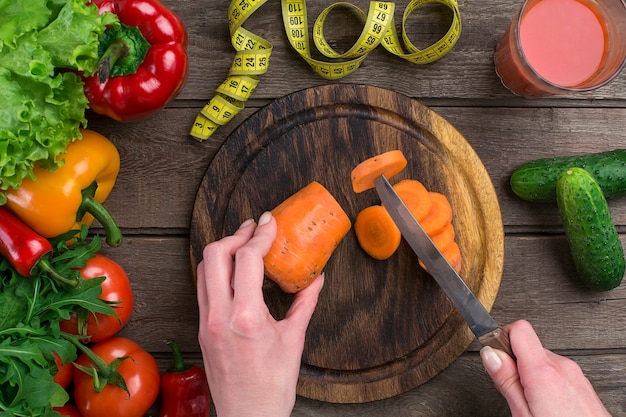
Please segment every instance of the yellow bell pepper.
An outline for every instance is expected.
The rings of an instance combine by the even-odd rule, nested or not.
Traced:
[[[122,241],[121,232],[106,209],[101,204],[109,195],[115,183],[120,167],[120,158],[116,146],[102,135],[90,130],[81,129],[82,138],[69,144],[65,153],[58,158],[64,159],[64,164],[55,170],[51,171],[36,167],[34,171],[35,179],[25,179],[20,187],[6,191],[7,202],[6,206],[25,223],[42,236],[49,238],[55,237],[72,230],[79,230],[82,225],[90,226],[95,218],[105,227],[107,244],[118,247]]]

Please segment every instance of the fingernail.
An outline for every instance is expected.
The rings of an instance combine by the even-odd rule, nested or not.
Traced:
[[[319,291],[320,291],[320,293],[323,288],[325,283],[325,274],[326,273],[322,272],[319,278],[320,280],[321,278],[321,283]]]
[[[486,346],[481,349],[480,353],[483,363],[484,367],[486,368],[489,373],[494,373],[498,371],[502,366],[502,361],[500,357],[494,349],[489,346]]]
[[[254,219],[251,218],[246,220],[240,225],[239,229],[247,226],[253,223],[254,223]]]
[[[260,226],[269,223],[272,217],[272,213],[268,211],[265,211],[261,216],[258,221],[258,225]]]

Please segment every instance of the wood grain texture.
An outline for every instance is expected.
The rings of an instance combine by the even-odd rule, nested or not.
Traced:
[[[519,227],[523,230],[539,232],[558,229],[560,222],[556,206],[534,204],[520,200],[511,192],[508,179],[516,167],[531,159],[603,151],[619,147],[626,147],[626,129],[621,128],[626,118],[626,99],[623,107],[607,108],[600,102],[594,107],[537,108],[533,107],[498,107],[499,102],[494,102],[492,107],[455,105],[451,106],[437,105],[436,100],[419,100],[442,116],[460,132],[476,152],[489,173],[499,199],[504,226]],[[193,205],[199,185],[220,144],[239,126],[240,119],[219,129],[209,143],[199,143],[186,135],[197,112],[196,107],[167,109],[143,122],[130,124],[120,124],[96,115],[89,115],[89,127],[110,137],[122,153],[121,170],[118,183],[107,201],[111,211],[123,228],[138,231],[144,230],[185,233],[189,230]],[[617,225],[626,225],[626,206],[622,200],[608,202]],[[243,112],[246,119],[262,107],[250,107]]]
[[[626,330],[623,305],[626,300],[626,287],[622,286],[608,294],[590,292],[576,280],[573,264],[567,260],[566,242],[564,236],[521,236],[508,234],[505,241],[505,265],[500,290],[492,310],[494,318],[504,324],[522,318],[530,319],[545,347],[577,360],[614,416],[624,416],[626,412],[624,401],[626,385]],[[178,340],[187,358],[201,365],[197,340],[197,314],[196,297],[188,261],[189,240],[183,236],[129,236],[121,248],[104,248],[103,253],[120,262],[128,272],[136,295],[136,307],[128,324],[121,334],[132,338],[157,356],[164,370],[171,364],[170,351],[164,341],[170,338]],[[462,356],[434,378],[407,393],[385,400],[361,404],[335,404],[299,398],[293,416],[373,416],[386,415],[411,416],[508,416],[508,410],[484,373],[476,354],[479,346],[473,343]]]
[[[500,282],[503,259],[503,230],[498,202],[489,176],[474,151],[456,129],[434,112],[414,99],[377,87],[336,85],[304,90],[277,100],[254,115],[233,132],[210,164],[199,190],[194,207],[190,231],[192,265],[199,263],[204,245],[234,232],[246,218],[257,218],[312,181],[319,181],[334,195],[352,220],[362,208],[380,203],[374,189],[357,195],[351,189],[350,172],[361,161],[386,151],[400,149],[409,161],[407,167],[393,179],[417,178],[430,190],[444,193],[452,203],[458,243],[464,256],[463,274],[468,284],[487,308],[492,307]],[[325,296],[319,304],[309,327],[297,393],[309,398],[342,403],[366,402],[391,397],[423,383],[445,368],[463,352],[473,337],[436,283],[418,266],[416,257],[405,243],[390,260],[382,262],[371,259],[359,246],[354,233],[350,232],[335,251],[326,268]],[[268,283],[265,289],[266,302],[275,316],[282,319],[292,299]]]
[[[338,83],[363,83],[384,87],[393,86],[394,90],[415,97],[425,98],[438,97],[473,100],[480,99],[511,99],[523,106],[529,104],[524,99],[516,98],[501,84],[494,71],[493,54],[496,45],[522,1],[492,0],[487,1],[461,0],[459,6],[462,23],[461,35],[453,50],[442,59],[427,65],[415,65],[393,56],[381,48],[374,50],[366,59],[360,69]],[[179,97],[186,100],[209,100],[215,88],[225,79],[234,56],[228,35],[227,15],[230,0],[212,0],[210,7],[199,1],[169,1],[184,16],[189,32],[189,49],[194,58],[190,64],[189,81]],[[273,50],[268,71],[262,78],[253,96],[259,99],[273,99],[301,89],[328,83],[313,72],[307,63],[292,50],[284,33],[279,1],[268,1],[243,25],[247,29],[273,43]],[[419,48],[427,47],[436,35],[442,36],[447,28],[437,16],[437,10],[431,11],[426,8],[413,14],[406,27],[409,39]],[[359,35],[363,26],[357,20],[339,12],[325,32],[331,45],[341,51],[347,50]],[[590,99],[611,99],[624,96],[626,89],[626,74],[622,74],[606,86],[588,93],[556,98],[554,102],[583,102]],[[307,5],[310,29],[321,11],[334,2],[308,0]],[[400,0],[396,2],[396,22],[398,26],[409,0]],[[351,0],[351,2],[367,12],[370,0]]]
[[[122,167],[117,184],[106,204],[127,237],[122,248],[102,250],[128,269],[137,298],[135,311],[123,334],[136,340],[156,355],[163,370],[170,364],[170,352],[163,340],[175,336],[188,359],[201,363],[197,337],[197,308],[189,254],[191,217],[197,190],[211,161],[227,137],[250,116],[277,98],[306,88],[331,84],[359,84],[382,87],[413,97],[440,114],[458,130],[477,153],[492,180],[500,205],[505,233],[504,271],[492,314],[502,325],[521,318],[530,319],[545,346],[578,361],[613,416],[626,417],[626,308],[626,285],[607,293],[590,292],[577,280],[556,207],[523,202],[514,196],[508,184],[509,174],[520,164],[535,158],[603,151],[626,146],[626,72],[601,89],[575,96],[528,100],[512,96],[499,82],[493,68],[493,49],[520,3],[507,0],[459,1],[463,28],[459,42],[445,58],[430,65],[416,66],[377,49],[365,61],[364,65],[347,79],[331,83],[317,76],[290,48],[283,32],[279,1],[268,1],[244,26],[270,40],[275,45],[270,66],[243,112],[203,144],[187,136],[194,118],[226,76],[235,53],[228,38],[227,10],[231,0],[162,0],[184,20],[189,33],[190,73],[182,92],[166,109],[141,122],[122,124],[88,113],[89,126],[111,138],[121,151]],[[511,415],[481,367],[475,342],[446,369],[427,382],[407,392],[388,399],[360,404],[335,404],[298,397],[293,416],[343,416],[498,417]],[[350,45],[360,31],[357,23],[340,15],[329,34],[330,42],[339,49]],[[408,25],[409,37],[418,46],[442,30],[434,19],[418,17]],[[625,244],[626,198],[608,203]],[[308,0],[310,21],[330,2]],[[397,1],[397,10],[402,10],[410,0]],[[354,0],[364,10],[369,0]],[[149,415],[158,415],[158,403]]]

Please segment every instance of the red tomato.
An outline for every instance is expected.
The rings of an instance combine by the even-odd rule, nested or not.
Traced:
[[[109,338],[116,334],[129,321],[134,305],[134,297],[127,274],[119,264],[112,260],[97,253],[93,258],[88,260],[85,267],[80,272],[81,278],[88,279],[105,276],[106,278],[102,284],[102,293],[99,299],[114,302],[113,307],[118,317],[102,314],[89,314],[86,331],[84,335],[89,337],[89,342],[99,342]],[[62,331],[75,335],[79,335],[78,316],[75,312],[69,320],[61,321],[60,326]]]
[[[64,388],[68,387],[72,379],[74,365],[73,367],[72,363],[63,364],[59,356],[55,353],[53,353],[56,366],[57,366],[57,371],[53,378],[54,382],[60,385]]]
[[[66,417],[83,417],[80,413],[76,406],[70,403],[68,403],[61,407],[57,407],[53,408],[53,410],[61,414],[61,416]]]
[[[119,337],[114,337],[90,346],[92,351],[108,364],[121,357],[130,356],[119,364],[117,371],[125,380],[130,396],[122,389],[111,384],[107,385],[99,392],[95,391],[93,378],[79,369],[74,369],[74,400],[78,408],[84,417],[143,417],[155,401],[158,395],[160,386],[160,370],[153,356],[144,350],[136,343],[130,339]],[[76,362],[84,366],[93,366],[92,361],[83,353]]]

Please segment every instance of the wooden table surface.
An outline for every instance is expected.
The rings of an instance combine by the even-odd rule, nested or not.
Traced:
[[[556,206],[523,202],[511,192],[508,182],[512,170],[529,159],[603,151],[626,146],[626,74],[622,74],[602,89],[574,96],[533,100],[516,97],[501,85],[494,71],[493,49],[522,1],[461,0],[462,35],[452,52],[433,64],[417,66],[376,48],[355,73],[336,82],[320,78],[289,46],[283,29],[279,0],[268,1],[243,26],[274,44],[269,69],[241,114],[203,143],[188,136],[194,118],[226,76],[234,56],[228,32],[227,13],[230,0],[162,0],[184,20],[189,34],[190,71],[186,84],[177,99],[157,114],[137,123],[123,124],[89,113],[89,127],[109,137],[121,151],[121,169],[116,186],[105,204],[126,235],[122,248],[105,248],[102,252],[119,262],[129,273],[137,301],[132,318],[121,334],[138,342],[155,355],[164,369],[169,365],[169,349],[164,340],[175,337],[190,362],[201,363],[197,334],[197,306],[189,256],[190,219],[198,186],[218,148],[241,122],[276,98],[307,88],[331,83],[364,84],[386,88],[413,97],[443,116],[461,132],[482,160],[494,184],[501,207],[505,233],[505,260],[501,286],[491,313],[502,324],[523,318],[532,322],[546,347],[578,362],[613,415],[626,417],[626,283],[604,294],[588,290],[577,280]],[[362,404],[332,404],[298,397],[292,416],[509,416],[508,406],[493,387],[480,362],[476,342],[450,366],[425,384],[396,397]],[[448,27],[440,8],[428,14],[426,8],[411,15],[408,25],[411,41],[422,49],[440,37]],[[326,35],[334,45],[349,47],[361,30],[354,19],[338,11]],[[610,207],[623,241],[626,237],[626,199],[611,200]],[[308,1],[309,25],[331,2]],[[408,1],[397,1],[396,21],[400,19]],[[352,0],[354,4],[367,11],[368,1]],[[97,223],[92,230],[101,233]]]

